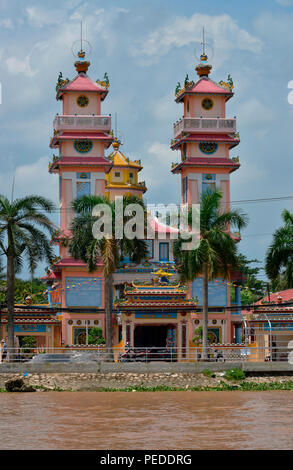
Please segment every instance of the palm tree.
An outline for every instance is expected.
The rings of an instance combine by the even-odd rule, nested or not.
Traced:
[[[230,226],[236,226],[239,230],[247,226],[247,219],[245,215],[238,210],[223,211],[221,204],[222,193],[217,190],[204,192],[201,198],[200,209],[200,237],[199,246],[195,249],[187,251],[182,251],[182,240],[180,239],[174,244],[174,253],[177,261],[179,273],[184,281],[193,281],[200,273],[202,277],[203,336],[202,341],[202,353],[203,359],[207,359],[208,333],[208,280],[218,277],[227,278],[231,269],[237,266],[237,248],[235,243],[230,234]],[[188,214],[190,225],[192,220],[192,209],[190,209]]]
[[[115,202],[110,202],[108,198],[103,196],[84,196],[73,201],[73,209],[76,215],[73,220],[71,228],[72,232],[72,239],[70,245],[70,252],[75,259],[80,259],[87,263],[89,272],[96,270],[98,257],[102,258],[104,268],[105,288],[106,337],[107,360],[113,361],[112,341],[113,290],[114,286],[113,278],[113,274],[124,254],[129,255],[132,262],[138,263],[147,256],[148,248],[144,240],[135,238],[133,240],[127,239],[123,231],[123,236],[120,240],[115,238]],[[111,219],[112,233],[99,239],[95,238],[92,233],[94,223],[100,218],[93,215],[92,211],[94,207],[101,204],[105,204],[109,209],[111,214]],[[142,200],[134,196],[123,196],[123,226],[132,217],[124,215],[124,209],[130,204],[137,204],[142,208],[145,218],[146,213],[144,204]]]
[[[6,276],[5,273],[4,268],[2,264],[2,259],[0,258],[0,280],[4,280]],[[3,255],[4,255],[4,253],[0,253],[0,256]]]
[[[51,263],[53,256],[53,250],[47,237],[43,230],[51,234],[55,231],[54,226],[45,213],[51,213],[54,207],[53,203],[47,199],[36,195],[32,195],[10,201],[4,196],[0,194],[0,250],[6,255],[7,261],[7,304],[8,326],[8,348],[14,348],[14,297],[15,273],[22,267],[24,258],[27,260],[31,274],[33,274],[38,262],[45,260]]]
[[[265,267],[266,274],[271,281],[276,282],[281,280],[286,283],[284,288],[293,288],[293,214],[285,209],[281,215],[284,223],[283,226],[276,230],[273,235],[273,240],[266,254]]]

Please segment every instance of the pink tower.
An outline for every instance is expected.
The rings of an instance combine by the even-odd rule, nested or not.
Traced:
[[[204,48],[200,63],[195,69],[199,77],[196,83],[186,77],[183,89],[178,82],[175,94],[175,101],[184,105],[184,116],[174,124],[174,138],[171,142],[171,149],[180,150],[181,162],[172,164],[172,172],[181,175],[181,203],[190,205],[199,203],[202,194],[208,189],[217,188],[222,192],[222,197],[223,208],[230,208],[230,174],[239,168],[239,157],[230,158],[229,154],[231,149],[239,144],[239,135],[236,131],[236,118],[226,118],[226,103],[233,95],[233,82],[229,75],[227,82],[216,83],[208,77],[212,68],[208,63]],[[226,342],[239,337],[240,322],[238,313],[231,314],[231,310],[224,307],[230,307],[230,283],[219,279],[209,283],[209,328],[215,342]],[[198,296],[200,308],[201,302],[201,278],[195,280],[190,288],[193,296]],[[236,300],[240,305],[240,287],[236,286]],[[240,234],[231,234],[235,241],[240,240]],[[196,325],[201,325],[200,313],[196,318]]]
[[[109,172],[113,164],[105,156],[105,151],[111,144],[113,140],[113,134],[111,130],[111,116],[102,116],[101,105],[108,93],[109,81],[106,73],[103,81],[94,81],[86,74],[90,64],[85,58],[85,52],[81,49],[78,54],[78,60],[74,63],[77,73],[73,80],[63,79],[60,72],[56,88],[57,94],[56,99],[62,101],[62,114],[55,117],[54,122],[54,134],[50,142],[50,147],[58,150],[58,155],[53,157],[53,161],[49,166],[49,172],[59,174],[59,233],[55,240],[59,245],[60,255],[53,266],[50,276],[59,282],[51,294],[52,302],[70,310],[62,314],[62,340],[65,345],[87,342],[88,328],[99,326],[104,330],[104,317],[103,313],[104,305],[103,267],[101,263],[96,272],[89,274],[86,265],[82,262],[71,257],[67,247],[70,236],[70,226],[72,219],[71,203],[74,199],[87,195],[105,195],[105,174]],[[94,313],[93,307],[97,308],[100,313]]]

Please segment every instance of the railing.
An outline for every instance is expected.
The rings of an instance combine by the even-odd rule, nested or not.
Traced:
[[[285,361],[293,364],[293,358],[288,347],[288,342],[280,343],[276,346],[272,346],[259,347],[248,345],[209,345],[207,353],[207,357],[203,359],[201,346],[191,347],[171,347],[167,348],[159,347],[125,347],[119,348],[115,347],[111,350],[107,349],[103,346],[91,346],[79,345],[67,347],[51,348],[44,347],[32,348],[20,348],[8,349],[6,354],[0,351],[0,368],[2,363],[9,362],[16,362],[20,363],[25,362],[38,364],[53,363],[59,363],[80,364],[104,362],[110,358],[116,362],[142,362],[146,363],[153,362],[194,362],[198,361],[211,362],[250,362]]]
[[[221,132],[236,133],[236,119],[214,118],[181,118],[178,122],[174,124],[174,138],[176,138],[183,132],[209,132],[214,133]]]
[[[57,115],[54,120],[53,126],[56,131],[69,130],[98,130],[108,132],[111,130],[111,116],[85,115]]]

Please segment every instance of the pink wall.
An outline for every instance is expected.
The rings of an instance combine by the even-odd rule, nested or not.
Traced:
[[[189,96],[185,96],[184,101],[184,117],[199,117],[201,116],[205,118],[214,118],[218,116],[221,118],[225,117],[225,96],[209,95],[201,94],[203,95]],[[204,98],[208,98],[212,99],[213,103],[213,107],[209,110],[204,109],[202,106],[202,102]],[[187,110],[187,102],[189,99],[189,116]]]
[[[76,113],[80,115],[87,115],[91,114],[100,115],[101,113],[101,103],[100,94],[95,92],[75,92],[71,91],[63,95],[63,115],[73,115]],[[80,95],[84,95],[88,97],[90,103],[85,107],[79,107],[76,101]]]

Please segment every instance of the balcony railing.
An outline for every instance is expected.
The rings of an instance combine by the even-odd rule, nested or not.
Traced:
[[[183,132],[205,132],[216,133],[236,133],[236,119],[216,118],[183,118],[174,124],[174,138],[176,138]]]
[[[111,116],[85,115],[57,115],[54,120],[53,126],[56,131],[73,130],[91,130],[109,132],[111,129]]]

